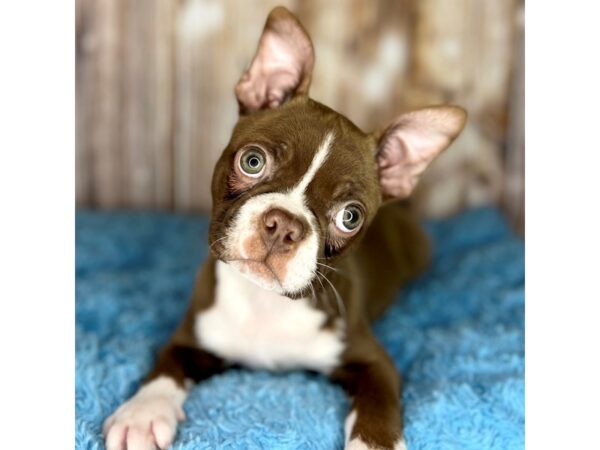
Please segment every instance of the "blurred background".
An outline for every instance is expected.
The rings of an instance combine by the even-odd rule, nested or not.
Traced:
[[[76,0],[76,197],[77,207],[159,209],[186,211],[210,211],[210,182],[214,163],[225,146],[237,117],[237,105],[232,89],[253,55],[269,9],[281,3],[297,14],[311,36],[317,53],[311,93],[313,98],[341,112],[367,132],[381,127],[401,112],[433,104],[456,103],[469,111],[469,123],[460,138],[432,165],[415,193],[421,212],[428,217],[443,217],[472,206],[495,203],[504,209],[516,230],[522,233],[524,218],[524,27],[523,0],[347,0],[343,1],[197,0]]]

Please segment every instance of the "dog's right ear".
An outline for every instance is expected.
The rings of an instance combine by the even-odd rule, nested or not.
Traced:
[[[314,53],[312,43],[306,31],[296,17],[284,7],[279,6],[273,9],[268,17],[260,39],[256,53],[252,62],[237,84],[235,90],[240,109],[240,114],[245,114],[264,109],[278,107],[291,98],[298,95],[307,95],[310,84],[314,62]]]

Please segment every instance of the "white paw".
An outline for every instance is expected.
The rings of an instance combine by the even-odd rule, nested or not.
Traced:
[[[401,438],[395,445],[394,450],[408,450],[408,448],[406,442],[404,438]]]
[[[361,439],[357,437],[350,439],[351,434],[357,419],[357,410],[352,410],[345,420],[345,424],[344,428],[345,432],[345,450],[378,450],[378,447],[370,446]],[[393,450],[407,450],[407,446],[405,441],[402,436],[393,446]]]
[[[348,442],[345,448],[345,450],[370,450],[369,446],[359,438],[354,438]]]
[[[173,441],[176,433],[177,422],[186,419],[182,406],[185,399],[185,391],[177,386],[173,380],[165,377],[161,377],[142,387],[138,393],[118,408],[104,423],[103,430],[106,440],[106,450],[144,450],[167,449]]]
[[[368,445],[358,437],[351,440],[346,445],[345,450],[379,450],[379,447],[373,447]],[[394,444],[393,450],[407,450],[406,441],[402,438]]]

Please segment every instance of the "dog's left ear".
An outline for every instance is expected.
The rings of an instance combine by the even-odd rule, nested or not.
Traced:
[[[310,84],[314,62],[314,52],[310,38],[297,18],[285,8],[280,6],[273,9],[269,14],[258,45],[253,61],[236,86],[235,91],[240,108],[240,114],[245,114],[267,108],[273,108],[279,106],[292,97],[298,95],[307,95]]]
[[[409,196],[418,182],[420,176],[427,167],[461,132],[466,122],[466,113],[464,109],[454,106],[436,106],[415,111],[401,115],[380,134],[379,142],[376,157],[379,170],[379,178],[383,199],[398,198],[405,198]]]

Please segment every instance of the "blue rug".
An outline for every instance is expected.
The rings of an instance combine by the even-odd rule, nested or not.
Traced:
[[[426,224],[435,246],[435,261],[426,274],[406,288],[396,305],[375,326],[376,333],[403,373],[406,434],[409,450],[492,450],[524,449],[524,243],[512,234],[500,213],[493,209],[476,209],[447,220]],[[151,367],[156,350],[168,339],[186,308],[196,270],[206,254],[207,218],[157,213],[107,213],[79,211],[76,220],[76,449],[104,449],[100,424],[123,401],[135,392],[141,379]],[[322,377],[301,372],[275,373],[235,370],[213,378],[195,387],[184,406],[188,419],[180,427],[173,449],[343,449],[343,424],[348,405],[343,392]]]

